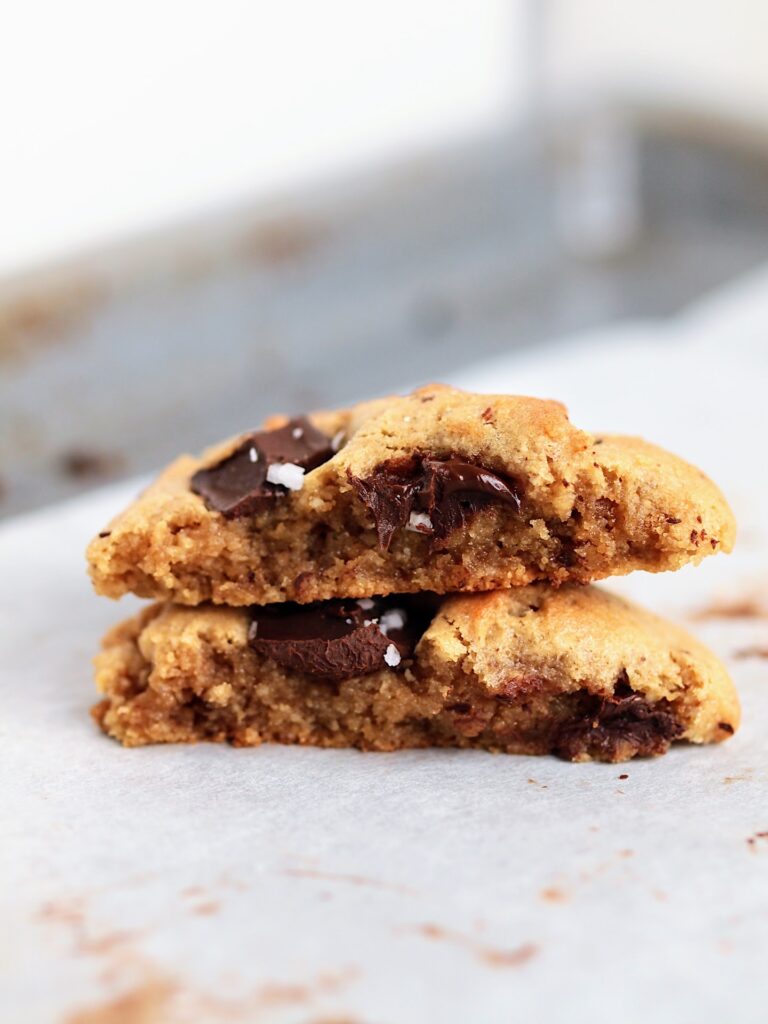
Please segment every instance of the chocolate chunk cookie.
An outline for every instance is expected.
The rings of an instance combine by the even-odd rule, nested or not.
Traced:
[[[274,742],[381,750],[430,746],[475,747],[512,753],[553,754],[571,760],[617,761],[664,753],[673,741],[717,742],[731,737],[739,723],[739,703],[728,675],[714,655],[681,629],[597,588],[566,585],[556,591],[541,584],[488,594],[348,600],[304,606],[242,608],[153,606],[109,632],[97,661],[97,685],[105,696],[93,714],[104,731],[129,746],[160,742],[226,741],[243,746]]]
[[[572,427],[561,404],[531,398],[475,395],[435,385],[405,397],[388,398],[341,411],[268,422],[265,428],[211,449],[200,459],[181,457],[89,546],[88,557],[96,591],[115,598],[127,592],[192,605],[207,601],[235,606],[291,601],[300,602],[427,590],[438,592],[495,590],[543,579],[557,586],[568,581],[587,582],[636,570],[667,571],[733,546],[734,520],[722,494],[698,469],[640,439],[591,435]]]

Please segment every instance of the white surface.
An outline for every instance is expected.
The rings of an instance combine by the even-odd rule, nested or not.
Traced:
[[[354,1022],[358,1024],[647,1022],[765,1022],[768,1002],[768,841],[747,839],[768,828],[768,662],[733,659],[735,650],[768,641],[766,619],[697,622],[693,628],[729,662],[743,697],[744,726],[734,740],[715,748],[676,749],[664,759],[609,766],[447,751],[378,755],[273,747],[251,750],[212,747],[124,750],[98,734],[86,715],[93,698],[88,661],[103,630],[137,603],[96,600],[85,579],[81,548],[128,495],[124,487],[10,523],[0,531],[0,677],[5,691],[1,736],[2,1019],[19,1024],[173,1024],[178,1021]],[[727,490],[743,527],[737,555],[708,560],[697,570],[655,577],[636,575],[615,585],[681,619],[715,598],[750,594],[764,583],[768,557],[765,515],[766,286],[759,280],[745,294],[692,314],[676,328],[633,327],[621,344],[591,339],[581,347],[466,373],[466,384],[563,396],[579,425],[640,431],[701,463]],[[150,1000],[144,1016],[128,1001],[121,1012],[77,1016],[75,1011],[108,1006],[121,991]]]
[[[762,0],[732,0],[728,3],[701,4],[698,0],[665,0],[662,21],[653,5],[634,3],[617,3],[613,0],[550,0],[550,31],[545,70],[551,99],[570,102],[585,95],[633,95],[668,102],[672,107],[688,102],[703,109],[765,124],[768,89],[768,68],[762,54],[762,43],[768,31],[768,8]]]
[[[484,130],[520,104],[523,95],[522,0],[419,0],[391,0],[383,5],[344,0],[195,0],[134,0],[129,6],[92,0],[29,0],[4,5],[0,43],[0,137],[4,155],[0,193],[0,273],[103,241],[253,193],[272,192],[463,135]]]

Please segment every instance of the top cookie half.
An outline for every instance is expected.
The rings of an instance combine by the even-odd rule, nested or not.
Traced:
[[[544,580],[556,585],[568,581],[588,582],[636,570],[669,571],[734,545],[735,519],[720,491],[702,472],[677,457],[637,438],[591,435],[573,427],[560,403],[524,397],[477,395],[433,385],[408,396],[383,399],[340,411],[269,420],[264,430],[238,437],[206,451],[200,459],[181,456],[91,543],[87,554],[96,591],[115,598],[127,592],[189,604],[211,601],[235,606],[292,600],[297,602],[431,590],[437,592],[494,590]]]

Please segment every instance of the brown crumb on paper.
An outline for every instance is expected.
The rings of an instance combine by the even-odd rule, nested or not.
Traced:
[[[201,916],[211,916],[217,914],[220,908],[220,906],[218,902],[211,900],[196,905],[192,908],[192,912]]]
[[[749,848],[753,850],[757,850],[759,844],[763,844],[767,850],[768,848],[768,831],[759,831],[748,837],[746,841]]]
[[[768,646],[751,646],[737,650],[732,656],[736,659],[768,659]]]
[[[176,984],[168,980],[154,979],[141,984],[129,992],[90,1008],[77,1011],[66,1019],[66,1024],[161,1024],[168,1019],[167,1014],[178,992]]]
[[[413,889],[394,883],[385,882],[364,876],[350,874],[327,872],[306,868],[286,868],[280,873],[290,877],[303,878],[329,882],[338,882],[357,886],[381,889],[398,892],[408,895],[413,895]]]
[[[554,886],[543,889],[540,893],[540,897],[544,902],[553,903],[562,903],[567,902],[569,898],[566,892],[560,888]]]
[[[538,947],[531,943],[525,943],[518,947],[510,949],[500,949],[477,942],[474,938],[435,924],[425,923],[406,930],[413,931],[427,939],[448,942],[466,948],[489,966],[498,967],[515,967],[522,966],[539,953]]]
[[[695,620],[702,621],[716,619],[759,619],[768,618],[768,607],[758,596],[747,596],[729,600],[715,601],[693,612],[690,617]]]
[[[337,995],[360,974],[354,965],[324,972],[308,980],[264,982],[238,995],[227,996],[203,991],[167,971],[139,947],[140,933],[114,930],[101,932],[89,918],[85,899],[80,896],[46,902],[35,915],[42,926],[60,928],[68,938],[72,953],[94,959],[101,968],[99,979],[103,994],[88,1005],[71,1010],[62,1020],[62,1024],[170,1024],[177,1021],[248,1022],[258,1019],[272,1007],[299,1006],[311,1011],[316,1000]],[[205,894],[205,889],[193,886],[183,892],[197,901]],[[208,913],[210,908],[218,905],[209,900],[198,904],[197,912]]]

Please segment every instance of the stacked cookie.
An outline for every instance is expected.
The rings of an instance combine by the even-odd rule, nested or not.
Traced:
[[[110,632],[97,659],[97,684],[105,697],[93,712],[104,731],[127,745],[210,739],[248,746],[268,741],[385,750],[407,747],[454,746],[612,761],[665,752],[674,739],[711,743],[731,736],[739,722],[738,700],[726,671],[712,654],[684,631],[587,583],[638,569],[666,571],[732,547],[734,520],[719,490],[696,468],[636,438],[590,435],[572,427],[561,404],[522,397],[474,395],[435,385],[414,393],[305,417],[273,419],[262,429],[210,449],[199,459],[182,457],[90,544],[88,556],[96,591],[114,598],[128,592],[160,600]]]

